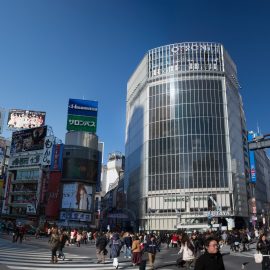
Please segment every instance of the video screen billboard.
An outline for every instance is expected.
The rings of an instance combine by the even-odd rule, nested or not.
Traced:
[[[10,110],[9,111],[7,125],[9,129],[26,129],[44,126],[45,122],[45,117],[46,113],[44,112],[36,111],[22,110],[16,109],[12,109]]]
[[[27,129],[19,131],[13,132],[12,137],[11,148],[11,152],[12,154],[29,151],[40,150],[44,148],[45,136],[46,138],[47,130],[47,126],[42,126],[44,127],[40,127],[31,129]]]
[[[91,211],[93,191],[91,187],[93,186],[82,183],[77,183],[64,184],[63,186],[62,207],[62,208],[71,209],[76,209],[80,210]]]
[[[98,103],[99,102],[95,101],[76,99],[69,99],[68,111],[67,128],[68,131],[82,131],[95,133],[96,131],[97,119]]]
[[[96,183],[97,179],[97,175],[98,163],[97,161],[79,158],[64,158],[63,161],[63,165],[62,178],[64,179],[68,179],[72,180],[75,179],[82,180],[93,183]]]

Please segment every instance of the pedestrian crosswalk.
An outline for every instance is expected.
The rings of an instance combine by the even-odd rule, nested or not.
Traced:
[[[70,270],[81,269],[93,269],[102,270],[113,269],[111,260],[109,260],[104,264],[96,264],[97,259],[78,255],[69,253],[65,253],[66,259],[64,260],[59,260],[57,264],[50,263],[51,258],[49,249],[42,248],[38,248],[31,245],[20,244],[16,244],[5,242],[0,242],[0,263],[5,266],[9,269],[18,270],[45,270],[66,269]],[[118,269],[127,269],[132,268],[131,262],[121,262]]]

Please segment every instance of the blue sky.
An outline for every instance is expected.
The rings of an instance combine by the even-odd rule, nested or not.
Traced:
[[[256,130],[258,123],[263,134],[270,133],[269,109],[270,91],[270,77],[269,73],[270,57],[270,4],[269,0],[251,1],[211,0],[207,1],[157,0],[87,0],[0,0],[0,107],[7,109],[14,108],[47,111],[46,123],[52,127],[56,136],[64,141],[66,128],[68,98],[82,98],[99,101],[99,105],[97,134],[105,144],[105,161],[108,154],[116,150],[124,152],[126,89],[127,81],[143,56],[149,49],[167,44],[188,41],[210,41],[223,43],[225,47],[237,65],[248,129]],[[9,137],[11,133],[5,130],[2,136]]]

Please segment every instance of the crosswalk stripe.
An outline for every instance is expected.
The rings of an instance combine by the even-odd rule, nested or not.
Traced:
[[[0,243],[0,260],[2,265],[6,265],[9,269],[16,270],[47,270],[64,269],[68,270],[87,269],[106,270],[113,269],[112,261],[106,261],[106,264],[96,264],[96,258],[91,258],[86,256],[82,256],[65,252],[66,260],[59,260],[57,264],[50,263],[51,258],[51,254],[50,249],[40,248],[33,250],[33,247],[25,245],[16,246],[11,243]],[[131,262],[120,262],[118,269],[123,269],[132,268]]]

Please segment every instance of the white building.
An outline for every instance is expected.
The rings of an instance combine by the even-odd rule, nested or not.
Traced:
[[[102,182],[102,187],[104,187],[106,194],[110,189],[115,183],[115,182],[119,180],[119,178],[123,172],[125,164],[125,159],[124,155],[119,152],[113,152],[115,153],[110,153],[109,156],[106,168],[104,166],[102,171],[104,175],[102,179],[104,182],[103,184]]]
[[[125,183],[128,207],[136,216],[136,226],[149,230],[174,230],[178,228],[208,228],[209,220],[223,225],[234,220],[239,227],[243,227],[248,218],[247,196],[248,164],[248,152],[244,112],[238,84],[236,66],[224,48],[222,44],[201,42],[187,42],[167,45],[149,50],[145,55],[129,80],[127,85],[126,136],[125,154],[126,158]]]

